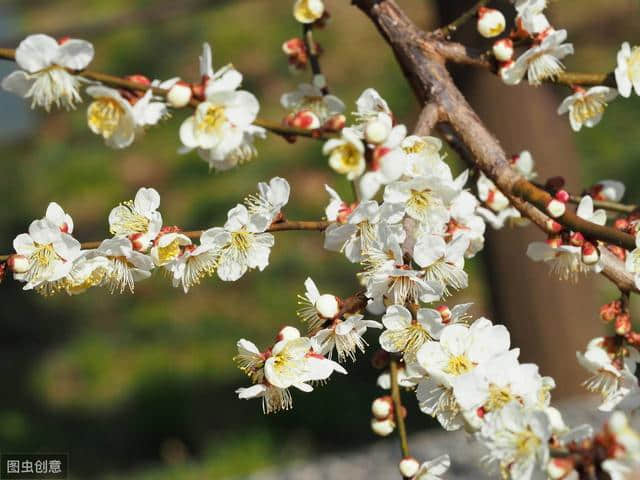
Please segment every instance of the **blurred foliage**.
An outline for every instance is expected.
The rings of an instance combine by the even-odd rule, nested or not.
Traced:
[[[273,417],[262,416],[259,401],[240,402],[233,391],[248,382],[231,362],[237,338],[246,337],[265,347],[282,324],[297,324],[295,293],[302,292],[304,279],[310,274],[321,288],[345,297],[353,293],[356,268],[339,256],[322,250],[322,236],[308,232],[278,233],[268,269],[260,275],[254,271],[232,285],[208,278],[186,296],[159,274],[136,286],[136,296],[112,296],[100,289],[77,297],[41,298],[32,293],[20,293],[18,284],[8,281],[0,287],[1,354],[0,371],[6,387],[0,403],[0,445],[4,451],[69,451],[74,478],[126,478],[144,480],[219,478],[370,441],[368,404],[379,391],[366,359],[349,368],[349,376],[335,379],[312,395],[294,394],[295,410]],[[256,182],[284,174],[293,186],[287,216],[293,219],[319,219],[327,200],[323,185],[329,183],[350,199],[350,185],[330,172],[316,142],[302,139],[292,146],[274,135],[259,144],[260,158],[231,172],[212,174],[196,154],[178,155],[177,127],[187,112],[180,112],[124,151],[112,151],[87,130],[83,108],[73,113],[25,114],[27,105],[0,91],[0,125],[15,133],[2,144],[0,190],[5,208],[0,209],[0,244],[8,246],[30,219],[41,217],[48,202],[55,200],[74,216],[77,238],[87,240],[105,237],[107,212],[116,204],[133,196],[139,186],[153,186],[161,192],[163,221],[188,229],[223,224],[227,210],[255,190]],[[155,78],[195,78],[202,41],[212,42],[215,69],[230,61],[244,74],[244,85],[261,99],[261,117],[280,119],[279,96],[309,77],[290,75],[279,45],[300,31],[290,15],[290,1],[211,1],[212,6],[158,23],[130,26],[87,39],[95,44],[97,54],[92,68],[116,74],[144,73]],[[332,89],[350,106],[365,87],[374,86],[389,102],[400,120],[411,125],[417,113],[414,99],[391,54],[367,20],[346,2],[328,1],[334,21],[317,36],[325,51],[322,63]],[[636,139],[638,99],[613,103],[600,126],[575,136],[585,159],[585,183],[607,176],[626,179],[630,200],[640,201],[633,163],[640,147]],[[0,3],[8,35],[17,32],[48,32],[99,21],[121,11],[149,8],[153,1],[44,1]],[[574,68],[611,68],[621,37],[597,37],[569,63]],[[471,262],[472,288],[464,292],[464,300],[475,299],[477,314],[485,311],[481,257]],[[437,24],[428,1],[402,2],[422,26]],[[579,2],[568,0],[557,6],[560,19]],[[425,415],[411,425],[413,429],[431,425]]]

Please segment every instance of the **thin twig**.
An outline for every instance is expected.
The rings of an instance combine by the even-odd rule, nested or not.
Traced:
[[[479,0],[476,4],[469,9],[464,12],[457,18],[453,21],[447,25],[437,30],[436,30],[435,34],[440,35],[447,38],[459,28],[472,18],[474,16],[475,16],[479,9],[489,3],[490,0]]]
[[[167,89],[157,87],[129,80],[116,76],[104,73],[88,70],[75,71],[70,69],[65,69],[71,74],[80,76],[87,79],[96,81],[108,86],[135,91],[140,91],[144,92],[150,89],[156,96],[166,97],[168,93]],[[252,123],[276,134],[289,138],[299,136],[318,139],[326,139],[334,137],[335,133],[319,129],[311,130],[285,126],[278,122],[258,118]],[[15,61],[15,49],[0,48],[0,59]],[[200,102],[196,99],[192,99],[189,106],[194,108],[198,106]]]
[[[319,60],[319,53],[316,42],[314,41],[313,34],[313,28],[312,24],[303,24],[303,40],[307,51],[309,55],[309,59],[314,81],[317,76],[321,76],[324,78]],[[329,92],[328,86],[325,84],[320,88],[323,95],[327,95]]]
[[[398,358],[392,357],[390,361],[390,365],[391,395],[394,407],[395,421],[400,441],[402,454],[403,458],[409,457],[410,455],[406,430],[403,414],[403,408],[398,381]]]
[[[593,203],[594,208],[600,208],[602,209],[620,213],[632,213],[638,209],[638,205],[629,204],[625,204],[617,202],[609,201],[595,200],[594,198]],[[579,204],[584,196],[574,195],[570,195],[569,202],[575,204]],[[531,182],[537,187],[541,189],[548,190],[545,186],[537,182]]]
[[[303,230],[312,231],[322,231],[326,229],[330,223],[326,221],[283,221],[281,222],[272,223],[266,231],[267,232],[292,231],[296,230],[299,231]],[[81,243],[81,249],[86,250],[98,248],[102,241],[90,241]],[[205,230],[193,230],[180,232],[191,239],[198,239]],[[0,255],[0,261],[6,261],[12,254]]]

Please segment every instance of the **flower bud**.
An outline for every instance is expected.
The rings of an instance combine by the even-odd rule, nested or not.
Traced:
[[[514,49],[512,40],[508,38],[504,38],[497,41],[493,44],[492,51],[494,56],[498,61],[505,62],[512,59],[514,53]]]
[[[339,304],[337,299],[334,295],[328,294],[322,294],[318,299],[315,304],[315,308],[320,315],[325,318],[332,318],[339,313]]]
[[[277,336],[277,341],[286,340],[292,340],[300,337],[300,331],[294,327],[286,326],[280,330]]]
[[[509,200],[501,191],[497,190],[490,190],[486,202],[489,207],[493,210],[497,212],[501,211],[509,206]]]
[[[420,467],[419,462],[415,458],[411,457],[405,457],[400,461],[399,465],[399,469],[402,476],[406,478],[410,478],[416,475]]]
[[[588,265],[592,265],[598,262],[600,257],[600,253],[597,247],[593,243],[586,241],[582,246],[581,254],[583,263]]]
[[[452,315],[451,311],[447,305],[441,305],[437,307],[436,308],[436,309],[440,314],[442,321],[442,323],[446,324],[450,322]]]
[[[149,245],[141,241],[142,233],[136,233],[134,234],[128,236],[130,237],[128,237],[131,242],[133,249],[139,252],[143,252],[147,250],[149,246]]]
[[[14,273],[25,273],[29,268],[29,261],[24,255],[14,254],[9,256],[6,263],[9,269]]]
[[[390,357],[389,353],[382,349],[378,349],[373,355],[371,359],[371,363],[373,367],[379,370],[387,367],[389,363]]]
[[[395,423],[390,419],[382,420],[378,420],[374,418],[371,421],[371,427],[374,433],[380,436],[385,437],[389,435],[394,431],[395,427]]]
[[[372,413],[377,420],[383,420],[389,418],[389,417],[393,411],[393,403],[391,397],[386,396],[378,398],[373,401],[371,409]]]
[[[365,127],[365,139],[370,143],[378,144],[384,142],[387,138],[390,132],[389,125],[376,119],[373,119],[368,122]]]
[[[584,244],[585,240],[584,235],[580,232],[574,232],[570,235],[569,239],[569,243],[573,246],[581,246]]]
[[[512,59],[499,64],[498,74],[504,83],[508,85],[513,85],[518,83],[518,81],[514,81],[509,75],[509,73],[514,67],[515,63]]]
[[[620,300],[615,300],[600,307],[599,313],[602,321],[607,323],[612,321],[622,312],[621,308],[622,306]]]
[[[547,238],[546,243],[553,248],[557,248],[564,244],[561,236],[559,235],[551,235]]]
[[[561,216],[565,213],[566,209],[565,203],[564,203],[554,198],[549,201],[546,207],[547,213],[553,218],[557,218]]]
[[[629,313],[624,312],[615,317],[614,327],[616,334],[621,335],[625,335],[630,332],[632,327],[631,322],[631,317]]]
[[[631,331],[632,332],[627,333],[625,336],[626,341],[631,345],[635,347],[640,347],[640,333]]]
[[[139,74],[134,74],[132,75],[128,75],[124,77],[127,80],[136,83],[144,85],[151,85],[151,80],[147,77],[145,75]]]
[[[323,126],[323,129],[336,132],[342,130],[346,123],[346,118],[343,114],[338,114],[332,116],[326,120]]]
[[[483,7],[478,10],[478,16],[477,29],[480,34],[481,35],[486,38],[492,38],[498,36],[504,31],[506,24],[505,17],[499,10]]]
[[[559,233],[562,229],[563,228],[561,224],[552,219],[548,219],[546,223],[546,226],[549,231],[555,233]]]
[[[321,18],[325,9],[324,4],[322,0],[296,0],[293,11],[293,15],[298,22],[306,24],[311,23]]]
[[[295,37],[288,40],[283,43],[282,48],[283,52],[287,55],[295,55],[302,51],[305,51],[305,45],[303,39],[299,37]]]
[[[547,469],[547,473],[550,479],[557,480],[562,479],[569,475],[574,469],[573,459],[569,458],[552,458],[549,462]]]
[[[624,248],[614,245],[607,245],[607,250],[608,250],[618,258],[623,261],[625,261],[627,252]]]
[[[287,123],[291,126],[296,128],[307,129],[311,130],[316,129],[320,127],[320,121],[316,114],[310,110],[304,109],[306,110],[301,110],[292,115],[287,117]]]
[[[67,35],[59,38],[57,40],[58,45],[62,45],[66,44],[70,39],[71,41],[71,37]]]
[[[556,192],[555,197],[558,200],[564,203],[566,203],[569,201],[570,197],[569,193],[565,190],[561,189]]]
[[[167,94],[167,101],[170,106],[176,108],[180,108],[184,107],[189,104],[192,96],[192,91],[190,87],[187,83],[182,81],[177,81],[169,90]]]
[[[631,224],[630,223],[626,218],[618,218],[613,222],[613,227],[619,230],[627,232]]]

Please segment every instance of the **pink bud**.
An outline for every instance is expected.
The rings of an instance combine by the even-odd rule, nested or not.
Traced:
[[[559,233],[563,228],[561,224],[552,219],[548,219],[546,223],[546,226],[548,230],[554,233]]]
[[[614,327],[616,334],[621,335],[626,335],[630,332],[632,327],[630,313],[624,312],[617,316],[614,323]]]
[[[343,114],[338,114],[331,117],[326,120],[323,126],[323,129],[336,132],[342,130],[346,123],[346,118]]]
[[[29,260],[25,256],[17,254],[9,256],[6,263],[9,269],[14,273],[24,273],[29,270]]]
[[[144,85],[151,85],[151,82],[149,78],[141,74],[135,74],[131,75],[128,75],[124,77],[127,80],[136,83]]]
[[[442,321],[442,323],[446,324],[450,322],[452,315],[452,313],[448,306],[444,305],[439,305],[441,306],[436,307],[436,309],[440,314]]]
[[[553,218],[557,218],[561,216],[565,213],[566,209],[565,203],[564,203],[554,198],[549,201],[546,207],[547,213]]]
[[[58,39],[57,42],[59,45],[63,45],[68,42],[72,38],[69,36],[63,36]]]
[[[600,257],[599,249],[592,243],[587,241],[582,246],[581,255],[582,253],[582,260],[584,264],[591,265],[597,263]]]
[[[570,235],[569,239],[569,243],[574,246],[581,246],[584,244],[585,240],[584,235],[580,232],[574,232]]]
[[[288,118],[288,124],[293,127],[297,128],[306,129],[316,129],[320,127],[320,122],[318,118],[315,113],[310,110],[300,110],[294,114],[292,118]]]
[[[555,198],[560,201],[564,203],[566,203],[569,201],[570,197],[569,193],[565,190],[558,190],[555,195]]]

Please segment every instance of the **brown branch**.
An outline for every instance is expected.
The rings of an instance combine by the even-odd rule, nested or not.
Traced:
[[[108,86],[134,91],[145,92],[150,89],[156,96],[166,97],[169,90],[129,80],[116,76],[104,73],[88,70],[74,71],[76,70],[66,69],[69,73],[91,80],[96,81]],[[285,126],[280,123],[258,118],[252,123],[276,134],[289,138],[299,136],[320,139],[326,139],[335,136],[335,133],[330,132],[320,129],[310,130]],[[15,49],[0,48],[0,59],[15,61]],[[193,98],[188,106],[195,107],[201,102]]]
[[[312,24],[303,24],[303,41],[306,49],[309,54],[309,59],[313,77],[314,80],[316,75],[322,75],[322,70],[319,61],[319,53],[316,42],[314,41],[313,34],[313,28]],[[328,86],[324,85],[321,89],[322,94],[326,96],[329,92]]]
[[[324,221],[283,221],[272,223],[266,231],[267,232],[292,231],[297,230],[320,231],[324,231],[329,226],[330,222]],[[205,230],[194,230],[179,232],[191,239],[198,239]],[[81,242],[81,248],[85,250],[98,248],[102,241]],[[0,261],[6,261],[12,254],[0,255]]]
[[[435,34],[440,35],[446,38],[450,36],[450,34],[455,32],[459,28],[476,15],[479,9],[489,3],[490,0],[479,0],[470,8],[464,12],[457,18],[446,26],[436,30]]]

